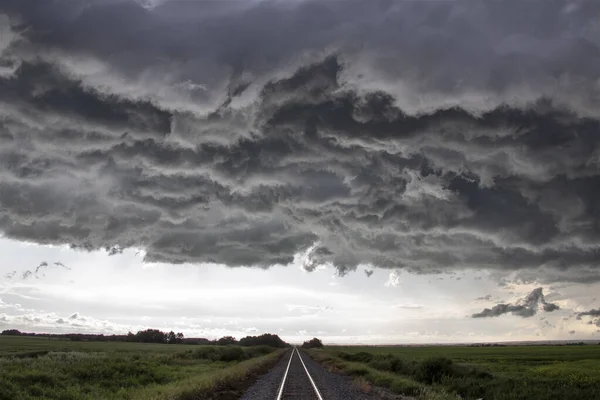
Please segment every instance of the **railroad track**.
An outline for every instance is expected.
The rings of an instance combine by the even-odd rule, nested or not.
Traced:
[[[294,347],[290,356],[284,376],[278,390],[276,400],[323,400],[322,396],[306,367],[298,349]]]

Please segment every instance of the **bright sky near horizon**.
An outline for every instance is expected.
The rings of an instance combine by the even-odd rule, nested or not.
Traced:
[[[529,284],[499,286],[496,279],[483,272],[469,271],[453,274],[417,275],[394,271],[377,270],[368,278],[363,268],[340,278],[332,267],[323,267],[309,273],[302,268],[302,256],[289,266],[266,269],[231,268],[220,265],[190,265],[144,264],[140,253],[132,250],[110,257],[106,251],[86,252],[72,250],[65,246],[43,246],[0,239],[0,253],[4,255],[0,266],[0,328],[39,332],[67,333],[71,332],[122,333],[148,328],[181,331],[188,337],[217,338],[226,335],[240,337],[268,332],[277,333],[287,341],[298,342],[317,336],[330,343],[432,343],[572,339],[588,340],[600,338],[597,328],[573,317],[575,311],[584,311],[595,304],[593,293],[600,285],[586,286],[590,291],[580,292],[581,285],[545,285],[546,300],[560,304],[561,310],[525,318],[507,315],[492,319],[473,319],[471,314],[502,301],[509,302],[526,296],[535,285]],[[35,273],[36,266],[45,261],[49,264]]]
[[[316,336],[335,343],[413,343],[600,338],[600,120],[600,4],[597,0],[471,1],[319,0],[55,0],[1,0],[0,9],[0,328],[55,332],[125,332],[148,327],[179,330],[190,336],[246,335],[272,331],[293,342]]]

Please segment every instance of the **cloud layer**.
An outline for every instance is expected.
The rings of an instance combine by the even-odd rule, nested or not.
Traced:
[[[307,270],[325,263],[334,264],[342,274],[362,264],[427,273],[462,268],[521,270],[541,267],[556,271],[561,280],[598,279],[596,267],[600,254],[600,103],[600,4],[594,1],[541,1],[476,4],[469,2],[327,2],[305,1],[217,2],[167,1],[150,8],[128,0],[55,1],[7,0],[2,2],[0,57],[0,230],[8,237],[41,243],[68,243],[83,249],[143,247],[147,261],[220,263],[232,266],[287,264],[304,251]],[[493,312],[522,313],[509,304]]]

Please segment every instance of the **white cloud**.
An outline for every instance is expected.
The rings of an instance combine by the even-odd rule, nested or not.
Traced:
[[[409,310],[419,310],[425,307],[425,306],[421,304],[409,303],[401,303],[394,306],[397,308]]]
[[[402,282],[401,277],[401,272],[398,270],[394,270],[389,273],[387,283],[386,281],[385,286],[390,287],[395,287],[400,286]]]

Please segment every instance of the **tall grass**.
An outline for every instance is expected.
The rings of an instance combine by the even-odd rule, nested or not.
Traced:
[[[69,342],[51,341],[43,343],[34,340],[32,348],[27,348],[27,342],[20,340],[18,349],[14,342],[6,346],[4,338],[0,344],[0,400],[57,399],[63,400],[78,399],[193,399],[235,384],[245,379],[258,369],[271,364],[282,355],[283,350],[262,346],[250,347],[228,346],[156,345],[132,346],[137,344],[109,343],[86,343],[71,347]],[[116,348],[124,351],[114,351]]]
[[[589,400],[600,399],[600,346],[573,347],[569,346],[515,346],[494,348],[440,347],[401,348],[389,347],[338,348],[334,347],[308,351],[312,356],[334,370],[358,377],[360,381],[388,388],[394,392],[419,396],[424,399],[449,398],[513,400],[519,399],[538,400]],[[447,355],[455,355],[454,360]]]
[[[189,400],[202,399],[219,389],[235,388],[240,382],[248,378],[256,371],[265,366],[268,366],[278,359],[285,350],[278,350],[268,354],[237,363],[222,369],[210,371],[204,374],[192,377],[165,385],[156,385],[147,387],[142,390],[136,392],[131,398],[137,400],[157,400],[162,399]]]

